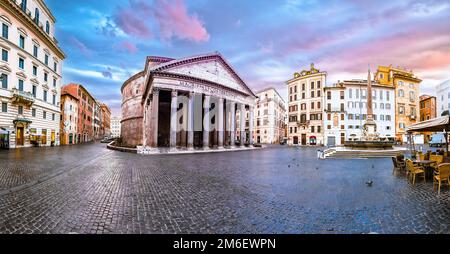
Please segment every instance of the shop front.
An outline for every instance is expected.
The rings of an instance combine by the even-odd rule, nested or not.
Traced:
[[[317,145],[317,137],[315,136],[310,136],[309,140],[309,144],[312,145]]]
[[[6,128],[0,128],[0,149],[9,149],[9,131],[6,130]]]

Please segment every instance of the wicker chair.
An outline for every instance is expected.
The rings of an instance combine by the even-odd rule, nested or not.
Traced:
[[[438,194],[440,194],[440,190],[441,188],[442,182],[446,182],[448,186],[449,185],[450,171],[450,163],[443,163],[438,166],[438,170],[435,173],[433,177],[433,186],[438,185]]]
[[[431,166],[435,172],[438,170],[438,165],[442,163],[443,163],[444,159],[444,156],[440,155],[430,155],[430,156],[429,160],[435,162],[435,163],[430,164],[430,168]]]
[[[407,172],[408,176],[412,176],[413,180],[413,184],[414,186],[415,182],[416,175],[422,176],[424,179],[424,181],[426,181],[425,170],[424,171],[423,167],[414,165],[414,163],[409,159],[406,160],[406,164]]]
[[[396,158],[398,157],[392,157],[393,164],[394,168],[393,166],[393,172],[392,172],[394,175],[395,170],[405,170],[406,166],[405,161],[401,161]]]

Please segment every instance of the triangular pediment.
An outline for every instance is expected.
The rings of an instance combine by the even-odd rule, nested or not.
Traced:
[[[247,94],[253,96],[253,93],[222,57],[219,55],[210,55],[206,56],[195,57],[171,61],[158,67],[154,70],[174,74],[178,74],[209,81]]]

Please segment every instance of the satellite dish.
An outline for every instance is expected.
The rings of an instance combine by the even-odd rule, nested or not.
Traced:
[[[64,121],[64,126],[69,126],[70,125],[70,121],[69,120],[65,120],[67,121]]]

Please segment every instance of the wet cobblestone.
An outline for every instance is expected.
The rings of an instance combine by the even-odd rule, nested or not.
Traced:
[[[107,150],[101,143],[79,146],[36,149],[17,151],[0,151],[0,233],[177,233],[323,233],[328,234],[351,233],[450,233],[450,190],[444,186],[439,196],[433,189],[431,179],[427,182],[419,181],[414,186],[400,173],[392,174],[392,162],[388,159],[346,160],[317,160],[315,148],[274,147],[257,151],[186,155],[143,156]],[[371,188],[364,183],[369,180],[374,182]]]

